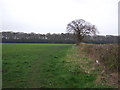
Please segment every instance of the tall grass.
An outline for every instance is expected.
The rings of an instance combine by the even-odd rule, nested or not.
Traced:
[[[96,62],[96,64],[100,71],[101,72],[99,76],[99,80],[105,81],[106,84],[119,86],[118,76],[119,70],[118,72],[119,62],[118,49],[119,49],[117,44],[89,44],[81,43],[80,45],[80,49],[87,53],[87,54],[92,60]]]
[[[100,63],[104,65],[107,71],[113,72],[117,72],[118,70],[118,45],[116,44],[86,44],[82,43],[81,46],[82,47],[84,51],[86,51],[91,58],[93,58],[93,60],[98,60],[99,62]]]

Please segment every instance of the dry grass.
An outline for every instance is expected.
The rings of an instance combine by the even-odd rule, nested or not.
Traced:
[[[101,80],[105,81],[107,84],[118,85],[118,45],[116,44],[89,44],[81,43],[80,46],[80,50],[82,50],[87,53],[89,57],[95,61],[101,69],[101,74],[98,78],[98,81]]]
[[[79,46],[83,48],[81,49],[88,53],[89,56],[94,60],[98,60],[100,64],[104,64],[104,65],[106,69],[107,70],[111,72],[116,72],[118,69],[118,45],[116,44],[101,44],[103,45],[99,44],[100,45],[96,44],[85,44],[83,43]]]

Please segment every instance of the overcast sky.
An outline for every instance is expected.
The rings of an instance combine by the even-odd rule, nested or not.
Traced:
[[[31,33],[29,32],[42,33],[65,33],[66,31],[66,27],[69,22],[76,19],[83,19],[97,26],[98,29],[101,35],[107,35],[105,34],[113,35],[117,35],[118,33],[118,1],[120,0],[0,0],[0,17],[1,17],[0,27],[2,30],[3,31],[9,31],[22,32],[26,32]]]

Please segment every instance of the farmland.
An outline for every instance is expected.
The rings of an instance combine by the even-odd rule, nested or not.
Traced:
[[[69,44],[38,44],[14,43],[3,43],[2,46],[2,65],[3,69],[2,72],[3,74],[2,81],[3,88],[103,88],[116,87],[114,86],[106,85],[105,83],[101,83],[101,82],[96,83],[97,78],[100,73],[99,68],[95,68],[95,62],[86,55],[84,51],[79,49],[79,47],[75,47],[75,45]]]

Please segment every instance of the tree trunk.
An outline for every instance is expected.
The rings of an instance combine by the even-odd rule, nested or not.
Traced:
[[[80,32],[77,32],[76,39],[76,45],[79,45],[82,40],[83,37],[80,35]]]

